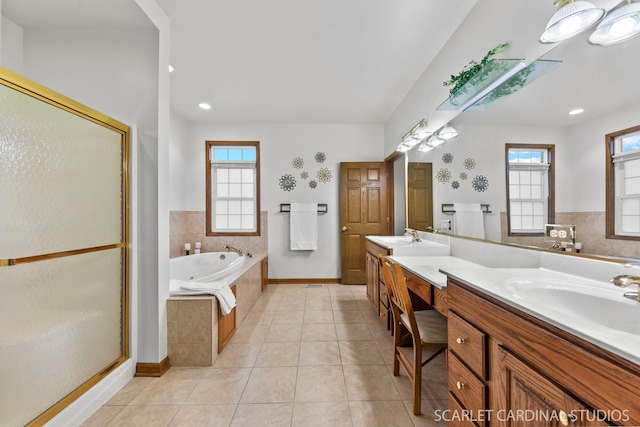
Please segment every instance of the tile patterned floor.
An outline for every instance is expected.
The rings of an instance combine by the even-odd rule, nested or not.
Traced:
[[[447,408],[446,360],[441,355],[423,369],[422,415],[414,416],[411,412],[411,384],[405,374],[395,378],[391,373],[392,338],[375,314],[367,299],[365,286],[326,285],[321,288],[307,288],[302,285],[269,285],[241,325],[224,351],[210,368],[171,368],[162,378],[134,378],[116,395],[84,423],[84,427],[105,426],[261,426],[442,426],[446,423],[436,421],[436,410]]]

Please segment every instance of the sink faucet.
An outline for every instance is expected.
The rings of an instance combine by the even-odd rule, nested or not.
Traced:
[[[227,250],[227,252],[233,251],[237,253],[239,256],[243,256],[243,252],[240,250],[232,246],[228,243],[227,243],[225,244],[224,244],[223,248]]]
[[[421,240],[417,231],[417,230],[412,229],[408,228],[405,228],[405,236],[411,236],[413,242],[420,242],[423,240]]]
[[[617,286],[622,287],[626,287],[630,285],[636,285],[640,287],[640,277],[636,276],[626,275],[620,275],[610,279],[610,282]],[[630,299],[640,302],[640,291],[634,292],[626,292],[623,296]]]

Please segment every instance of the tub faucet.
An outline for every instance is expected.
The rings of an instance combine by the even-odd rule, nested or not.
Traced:
[[[227,243],[225,244],[224,244],[223,248],[227,250],[227,252],[233,251],[237,253],[239,256],[243,256],[243,252]]]
[[[626,287],[630,285],[635,285],[639,286],[639,291],[640,289],[640,277],[636,276],[626,275],[620,275],[610,279],[610,282],[617,286],[622,287]],[[626,292],[623,296],[630,299],[640,302],[640,291],[634,292]]]

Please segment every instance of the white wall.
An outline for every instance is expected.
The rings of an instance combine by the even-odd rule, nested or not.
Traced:
[[[2,15],[0,22],[0,64],[4,67],[9,69],[16,73],[21,74],[23,73],[23,29]]]
[[[606,209],[605,140],[606,134],[640,125],[640,105],[632,105],[626,108],[616,111],[594,120],[580,123],[568,129],[569,145],[567,150],[566,167],[571,170],[571,174],[557,184],[559,189],[567,196],[566,202],[556,205],[557,211],[592,212],[597,211],[602,212]]]
[[[178,122],[176,126],[172,125],[171,166],[172,186],[180,182],[180,187],[173,187],[170,210],[205,211],[205,140],[260,141],[261,183],[261,211],[268,211],[268,233],[269,277],[281,279],[296,278],[340,278],[339,183],[339,162],[383,161],[383,127],[379,125],[329,125],[279,124],[215,124],[195,123],[190,125],[187,140],[185,122]],[[288,239],[289,215],[278,212],[280,203],[315,202],[328,204],[328,214],[318,216],[318,249],[314,251],[290,251]],[[284,174],[292,174],[298,183],[292,191],[283,191],[279,185],[279,178]],[[330,182],[322,183],[317,180],[316,173],[322,167],[328,168],[333,176]],[[293,167],[291,162],[294,157],[301,157],[304,161],[304,167],[298,170]],[[317,163],[314,158],[317,152],[326,153],[325,163]],[[318,186],[312,190],[308,184],[311,179],[318,181]],[[300,178],[301,171],[307,171],[310,175],[306,181]]]

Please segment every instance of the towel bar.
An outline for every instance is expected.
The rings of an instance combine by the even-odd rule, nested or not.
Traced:
[[[453,203],[443,203],[441,209],[443,213],[450,214],[454,214],[455,212]],[[490,205],[488,204],[481,204],[481,209],[484,214],[492,213],[493,212],[489,209]]]
[[[279,212],[284,213],[289,213],[291,210],[291,204],[289,203],[282,203],[281,205],[280,203],[280,208]],[[326,204],[318,204],[318,214],[326,214],[328,211],[328,205]]]

